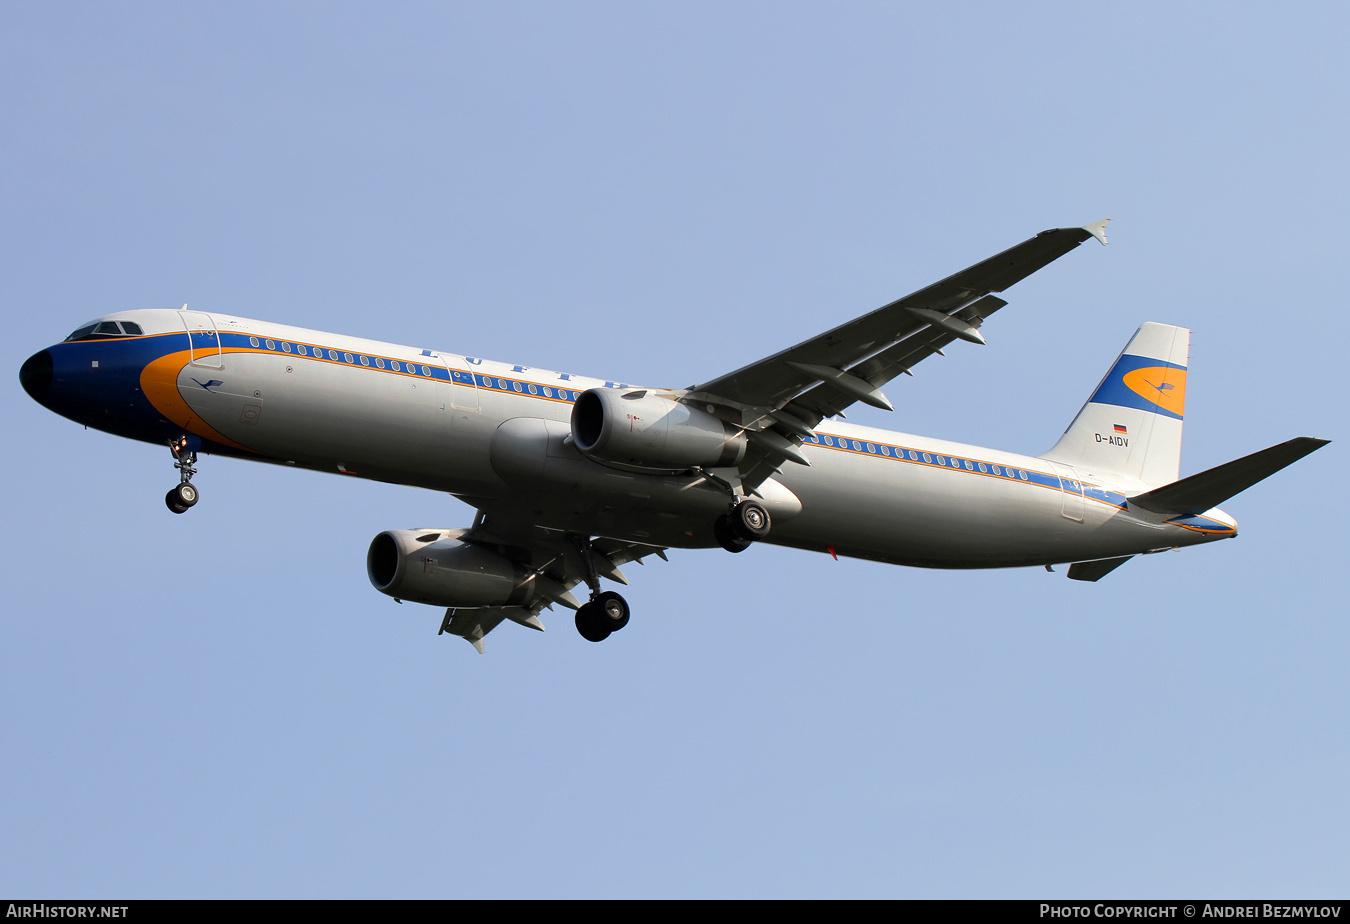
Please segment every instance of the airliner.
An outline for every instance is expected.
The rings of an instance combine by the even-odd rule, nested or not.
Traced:
[[[687,388],[647,387],[184,308],[119,311],[94,320],[21,364],[20,384],[40,405],[87,427],[168,447],[180,477],[164,500],[179,515],[198,504],[198,454],[222,455],[448,492],[477,509],[468,528],[390,529],[375,536],[367,552],[367,574],[374,588],[396,599],[445,608],[439,632],[465,638],[481,653],[485,636],[505,620],[542,631],[541,612],[556,605],[575,611],[575,628],[588,641],[601,642],[630,621],[627,600],[600,582],[629,583],[619,567],[676,549],[720,548],[737,554],[762,541],[825,554],[929,568],[994,568],[1066,564],[1073,580],[1097,581],[1136,556],[1232,538],[1238,524],[1216,506],[1328,442],[1302,436],[1192,476],[1179,477],[1190,331],[1154,321],[1140,326],[1057,443],[1038,458],[854,424],[844,414],[855,403],[893,410],[881,387],[959,341],[984,345],[983,322],[1008,303],[996,295],[1092,238],[1106,244],[1106,219],[1080,228],[1055,228],[830,331],[724,375]],[[585,584],[585,603],[572,591]]]

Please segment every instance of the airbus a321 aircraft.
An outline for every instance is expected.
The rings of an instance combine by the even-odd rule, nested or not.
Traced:
[[[463,637],[482,652],[484,636],[505,620],[542,630],[539,612],[556,604],[571,608],[581,636],[596,643],[627,626],[630,606],[600,580],[628,584],[619,566],[674,548],[743,551],[756,541],[903,565],[954,569],[1069,564],[1069,578],[1094,582],[1135,556],[1234,537],[1237,523],[1216,505],[1321,446],[1327,441],[1301,437],[1183,479],[1178,479],[1190,331],[1150,321],[1139,328],[1059,441],[1041,457],[1032,457],[851,424],[841,418],[854,401],[891,411],[881,387],[958,340],[982,344],[981,325],[1007,302],[995,295],[1095,236],[1105,245],[1105,220],[1085,227],[1053,229],[831,331],[702,384],[682,389],[643,387],[193,310],[126,310],[102,317],[28,359],[19,371],[23,387],[40,405],[84,425],[170,448],[181,477],[165,501],[179,515],[199,502],[193,478],[199,453],[219,454],[445,491],[478,508],[471,527],[385,530],[368,547],[370,583],[390,597],[446,608],[440,631]],[[581,583],[590,590],[584,604],[571,591]]]

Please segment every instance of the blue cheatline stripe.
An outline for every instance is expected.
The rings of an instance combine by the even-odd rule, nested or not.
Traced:
[[[369,371],[454,382],[504,394],[570,403],[579,397],[580,391],[508,376],[473,372],[372,354],[354,353],[310,343],[270,340],[239,333],[222,333],[222,348],[229,352],[260,352],[283,353],[315,361],[364,369]],[[857,440],[823,432],[803,442],[810,445],[894,462],[947,470],[1058,491],[1062,490],[1059,478],[1051,473],[924,451],[916,448]],[[1088,499],[1120,509],[1126,509],[1125,496],[1090,485],[1071,482]]]
[[[381,355],[346,351],[307,342],[270,339],[234,332],[220,333],[221,349],[226,352],[272,353],[375,372],[456,383],[505,394],[571,404],[581,395],[581,391],[506,376],[472,372]],[[1062,492],[1060,478],[1051,473],[903,446],[860,440],[835,434],[818,433],[802,442],[816,447],[888,461],[1025,484]],[[1126,511],[1126,495],[1072,480],[1068,484],[1081,490],[1083,498]],[[1208,532],[1233,532],[1231,526],[1202,516],[1177,517],[1167,522],[1189,529]],[[1129,371],[1151,365],[1180,369],[1184,367],[1135,356],[1122,356],[1109,379],[1117,379]],[[179,338],[184,334],[162,334],[124,340],[141,342],[162,337]],[[1127,358],[1136,364],[1122,369]]]
[[[335,365],[348,366],[374,372],[455,383],[487,390],[568,403],[574,402],[582,392],[573,389],[505,376],[483,374],[457,369],[450,369],[438,362],[434,364],[395,358],[380,354],[369,354],[336,349],[309,342],[279,340],[232,332],[221,332],[221,349],[228,353],[272,353]]]
[[[1186,515],[1168,519],[1168,523],[1193,531],[1211,533],[1231,533],[1235,532],[1233,527],[1221,521],[1199,515]]]
[[[961,474],[1021,483],[1058,492],[1062,490],[1060,479],[1055,474],[930,451],[912,447],[866,441],[825,433],[818,433],[815,437],[804,441],[808,445],[876,458],[881,460],[957,472]],[[1070,480],[1068,484],[1081,490],[1084,498],[1122,510],[1127,508],[1125,495],[1092,485]]]

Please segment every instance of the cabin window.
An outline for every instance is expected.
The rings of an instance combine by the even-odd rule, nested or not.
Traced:
[[[250,345],[255,348],[260,347],[260,340],[256,337],[250,337]]]
[[[377,357],[375,361],[377,367],[381,369],[385,369],[385,361],[381,358]]]
[[[287,342],[283,342],[281,345],[283,351],[287,353],[292,352],[292,345]]]

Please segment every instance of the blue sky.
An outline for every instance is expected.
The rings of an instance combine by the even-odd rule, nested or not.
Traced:
[[[0,7],[0,252],[8,390],[0,682],[0,893],[70,897],[1330,896],[1350,887],[1344,538],[1341,441],[1225,505],[1243,528],[1237,541],[1134,561],[1093,586],[1041,571],[934,573],[761,547],[740,556],[690,551],[630,571],[633,625],[601,646],[583,642],[560,613],[542,636],[507,625],[489,637],[487,657],[436,631],[439,613],[378,595],[364,577],[365,546],[383,528],[467,525],[473,511],[448,496],[218,459],[200,465],[201,506],[176,518],[161,503],[175,476],[167,451],[81,429],[32,403],[16,382],[19,363],[91,317],[125,307],[193,307],[654,385],[683,386],[768,355],[1045,229],[1113,216],[1111,247],[1084,246],[1010,291],[981,348],[960,344],[890,389],[895,414],[861,408],[850,420],[1036,454],[1052,444],[1140,321],[1193,327],[1184,474],[1298,435],[1343,437],[1344,254],[1347,12],[1335,4],[946,4],[228,4],[6,4]]]

